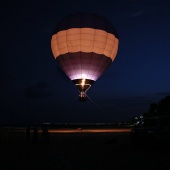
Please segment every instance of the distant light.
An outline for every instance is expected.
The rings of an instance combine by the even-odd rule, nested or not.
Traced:
[[[42,124],[47,124],[47,125],[51,123],[44,123]]]

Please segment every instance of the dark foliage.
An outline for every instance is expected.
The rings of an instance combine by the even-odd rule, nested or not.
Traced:
[[[145,117],[149,117],[160,116],[170,116],[170,96],[167,96],[160,101],[161,102],[155,103],[151,103],[149,111],[144,114]]]

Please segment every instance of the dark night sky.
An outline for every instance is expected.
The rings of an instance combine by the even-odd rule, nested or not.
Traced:
[[[0,9],[1,13],[1,21],[0,32],[1,32],[0,45],[0,123],[18,123],[41,122],[114,122],[128,120],[134,116],[138,116],[149,110],[150,103],[157,102],[161,99],[170,94],[170,2],[162,0],[136,0],[132,1],[122,0],[113,1],[101,0],[64,0],[60,1],[28,0],[19,0],[15,1],[9,0],[1,1]],[[56,24],[64,17],[75,12],[90,12],[97,13],[109,19],[117,29],[120,42],[117,56],[113,63],[107,70],[95,83],[87,93],[91,99],[84,103],[78,102],[78,92],[71,81],[62,72],[53,57],[50,44],[52,32]]]

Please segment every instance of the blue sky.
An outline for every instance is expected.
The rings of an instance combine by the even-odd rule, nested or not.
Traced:
[[[0,31],[2,35],[1,42],[0,75],[1,79],[0,90],[0,106],[1,122],[67,122],[108,122],[123,121],[146,112],[152,102],[157,102],[161,99],[170,94],[170,81],[169,77],[170,69],[170,42],[170,6],[168,2],[159,0],[153,1],[106,1],[94,1],[90,0],[82,1],[70,1],[66,0],[61,2],[57,1],[20,1],[14,2],[9,0],[2,2],[1,8],[2,16]],[[92,12],[100,14],[110,20],[116,28],[119,35],[120,42],[117,56],[112,64],[100,78],[98,79],[87,93],[91,100],[84,103],[78,101],[78,93],[72,82],[63,73],[55,61],[52,54],[50,44],[52,32],[56,24],[64,17],[75,12]]]

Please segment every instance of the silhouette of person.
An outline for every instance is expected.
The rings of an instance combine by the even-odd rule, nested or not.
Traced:
[[[49,133],[47,128],[46,130],[45,143],[45,144],[49,144]]]
[[[36,144],[37,144],[38,140],[38,129],[39,128],[35,127],[34,127],[33,131],[34,129],[33,134],[33,138],[32,142]]]
[[[31,129],[29,125],[26,130],[27,142],[29,142],[30,138],[30,131]]]
[[[41,141],[44,145],[46,138],[46,132],[47,130],[44,124],[42,127],[42,132]]]
[[[48,144],[49,142],[49,133],[47,128],[46,125],[43,125],[42,127],[42,131],[41,142],[44,144]]]
[[[0,132],[0,144],[2,139],[2,134]]]

